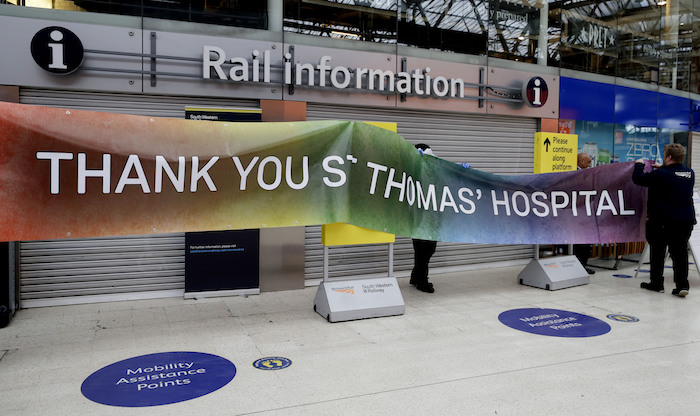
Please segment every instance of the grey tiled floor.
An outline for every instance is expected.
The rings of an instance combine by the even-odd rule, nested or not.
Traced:
[[[518,285],[515,280],[523,265],[432,275],[436,294],[417,292],[404,277],[398,278],[406,306],[405,315],[330,324],[312,310],[316,289],[264,293],[259,296],[211,298],[198,300],[166,299],[105,303],[20,310],[7,328],[0,329],[0,415],[519,415],[700,415],[700,276],[691,265],[691,294],[684,300],[671,295],[671,271],[667,272],[667,294],[652,293],[639,289],[640,278],[616,278],[613,274],[633,275],[636,264],[623,262],[617,271],[598,270],[588,285],[553,291]],[[140,355],[171,351],[196,351],[222,356],[237,365],[237,375],[228,385],[208,395],[175,404],[138,408],[108,406],[89,401],[80,392],[81,383],[92,373],[109,364]],[[597,317],[613,327],[608,334],[585,338],[548,337],[514,330],[500,323],[497,316],[506,310],[532,307],[560,309]],[[251,365],[257,358],[280,355],[294,361],[291,367],[277,371],[259,371]],[[616,313],[639,317],[636,323],[611,321],[605,316]]]

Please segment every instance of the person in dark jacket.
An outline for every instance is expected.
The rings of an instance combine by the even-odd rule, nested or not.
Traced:
[[[437,242],[432,240],[412,239],[414,251],[414,266],[411,273],[410,284],[415,286],[418,290],[429,293],[434,293],[434,286],[428,281],[429,265],[430,259],[436,250]],[[429,145],[421,143],[414,146],[422,154],[434,155]]]
[[[643,159],[636,160],[632,178],[635,184],[648,187],[646,237],[650,250],[650,282],[641,282],[641,288],[664,293],[664,278],[663,273],[667,247],[672,260],[675,286],[671,294],[685,298],[689,293],[688,270],[688,241],[696,221],[693,203],[694,171],[682,165],[686,155],[686,149],[678,143],[671,143],[664,147],[663,165],[653,161],[651,171],[645,172],[645,163]]]
[[[410,284],[415,286],[419,290],[428,293],[434,293],[435,290],[433,284],[428,281],[429,267],[429,262],[436,250],[437,241],[418,239],[412,239],[414,251],[414,266],[411,272]],[[423,143],[415,144],[416,149],[423,155],[428,155],[435,156],[429,145]],[[458,163],[461,167],[468,168],[472,167],[467,163]]]

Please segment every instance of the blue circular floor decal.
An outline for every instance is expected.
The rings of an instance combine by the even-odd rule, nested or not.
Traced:
[[[189,400],[208,394],[223,387],[235,377],[237,367],[231,362],[216,355],[194,352],[167,352],[139,356],[114,363],[94,372],[82,383],[81,392],[87,398],[101,404],[126,407],[140,407],[164,405]]]
[[[593,317],[573,312],[553,309],[531,308],[525,308],[523,309],[516,309],[504,312],[499,315],[499,321],[508,326],[514,329],[535,334],[542,335],[562,337],[591,337],[605,334],[610,331],[611,327],[605,322]]]

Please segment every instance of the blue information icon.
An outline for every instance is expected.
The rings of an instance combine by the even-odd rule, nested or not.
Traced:
[[[292,360],[282,357],[267,357],[256,360],[252,365],[256,368],[263,370],[276,370],[283,369],[288,367],[292,364]]]
[[[222,388],[236,376],[236,366],[225,358],[210,354],[195,352],[167,352],[139,356],[114,363],[94,372],[82,383],[81,392],[87,398],[95,402],[107,405],[126,407],[141,407],[162,405],[180,402],[200,397]]]
[[[555,309],[535,308],[524,308],[507,311],[500,314],[498,319],[505,325],[518,330],[530,333],[541,335],[561,337],[591,337],[601,335],[608,333],[611,329],[610,325],[603,321],[593,317],[573,312]]]

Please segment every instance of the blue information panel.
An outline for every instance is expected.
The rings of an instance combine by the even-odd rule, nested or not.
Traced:
[[[95,402],[107,405],[127,407],[141,407],[162,405],[180,402],[203,396],[221,388],[227,384],[235,377],[236,369],[234,364],[220,356],[195,352],[165,352],[134,357],[107,366],[91,374],[82,384],[81,391],[85,397]]]
[[[523,309],[516,309],[504,312],[499,315],[499,321],[508,326],[514,329],[535,334],[542,335],[562,337],[589,337],[601,335],[609,332],[611,328],[606,322],[593,317],[573,312],[553,309],[535,308],[525,308]]]

